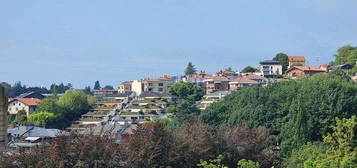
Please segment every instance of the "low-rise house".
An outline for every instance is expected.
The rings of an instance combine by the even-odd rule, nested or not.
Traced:
[[[143,92],[149,92],[164,93],[168,92],[168,88],[174,84],[176,79],[174,77],[168,76],[162,76],[164,77],[156,78],[144,79],[138,80],[134,80],[132,83],[132,91],[139,95]]]
[[[263,76],[268,78],[271,77],[276,78],[281,76],[283,72],[282,71],[282,64],[278,61],[270,60],[260,61],[260,71]]]
[[[240,77],[242,78],[238,78],[230,82],[229,81],[230,89],[231,91],[238,90],[239,90],[245,87],[250,87],[259,86],[259,82],[256,81],[248,78],[246,77]]]
[[[224,97],[230,94],[232,92],[228,91],[219,91],[205,95],[201,101],[199,102],[198,107],[200,110],[204,110],[211,105],[211,104],[220,100]]]
[[[304,56],[288,56],[288,63],[289,61],[288,69],[289,69],[294,66],[305,66],[305,61],[306,61]]]
[[[329,64],[323,64],[319,66],[320,69],[326,71],[324,72],[328,72],[330,67],[332,66]]]
[[[41,100],[36,98],[16,98],[11,100],[10,100],[8,104],[8,110],[9,114],[15,115],[21,110],[25,111],[28,117],[31,113],[37,112],[36,111],[37,107]]]
[[[132,85],[133,81],[124,81],[126,82],[122,82],[118,87],[118,92],[121,93],[128,93],[132,91]]]
[[[213,92],[222,91],[228,91],[229,89],[229,85],[230,79],[228,77],[222,76],[212,76],[211,78],[204,80],[205,84],[205,85],[206,94],[215,93]]]
[[[14,128],[8,129],[9,142],[8,145],[11,148],[26,148],[41,145],[49,140],[59,136],[65,136],[70,134],[68,132],[56,129],[48,129],[39,127],[31,126],[20,126]]]
[[[255,73],[249,73],[243,76],[244,77],[245,77],[258,82],[260,86],[266,86],[268,82],[268,79],[262,76],[254,74]]]
[[[294,77],[309,75],[313,75],[317,73],[321,73],[326,72],[325,70],[320,68],[321,67],[309,66],[295,66],[293,67],[286,72],[287,73],[289,77],[296,78]]]
[[[240,77],[240,74],[236,72],[228,70],[222,70],[216,73],[217,76],[222,76],[227,77],[231,80],[235,79]]]
[[[213,76],[206,73],[203,71],[202,71],[196,74],[189,75],[185,75],[182,79],[182,81],[191,83],[197,86],[201,86],[199,87],[205,88],[205,84],[204,80],[208,79],[209,78]]]

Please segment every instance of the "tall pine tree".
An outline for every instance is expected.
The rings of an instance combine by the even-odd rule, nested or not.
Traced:
[[[196,73],[196,70],[194,66],[190,61],[187,66],[185,71],[185,75],[191,75]]]

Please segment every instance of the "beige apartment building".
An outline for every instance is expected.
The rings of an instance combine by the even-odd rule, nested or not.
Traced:
[[[168,88],[173,85],[175,81],[174,77],[168,76],[162,76],[164,77],[156,78],[152,78],[136,80],[132,82],[131,89],[134,92],[138,95],[139,95],[144,92],[151,92],[162,93],[166,93],[168,92]]]
[[[123,83],[119,84],[118,88],[118,92],[121,93],[128,93],[132,91],[132,85],[133,81],[124,81],[126,82],[121,82]]]

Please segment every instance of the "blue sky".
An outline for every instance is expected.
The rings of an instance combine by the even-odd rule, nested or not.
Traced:
[[[100,80],[102,84],[116,85],[125,80],[132,80],[145,77],[157,77],[165,74],[172,75],[180,75],[190,60],[198,69],[212,73],[226,67],[240,70],[247,65],[258,66],[259,60],[270,59],[278,52],[284,52],[290,55],[303,55],[307,57],[309,65],[317,65],[331,61],[338,47],[348,44],[357,45],[357,0],[301,0],[297,1],[277,0],[10,0],[0,0],[0,72],[0,80],[12,83],[20,81],[29,86],[48,86],[52,83],[70,82],[77,88],[81,88],[87,85],[93,86],[95,80]]]

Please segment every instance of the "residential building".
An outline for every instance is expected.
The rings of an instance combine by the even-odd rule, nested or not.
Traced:
[[[288,63],[289,61],[288,69],[289,69],[294,66],[305,66],[305,61],[306,61],[304,56],[288,56]]]
[[[229,89],[229,85],[230,79],[228,77],[222,76],[212,76],[211,78],[204,80],[205,84],[205,85],[206,94],[215,93],[213,92],[222,91],[228,91]]]
[[[202,71],[196,74],[188,75],[187,75],[182,78],[182,81],[187,82],[189,82],[197,86],[199,86],[203,88],[205,88],[205,84],[204,80],[208,79],[208,78],[212,77],[212,75],[205,73],[207,72]]]
[[[20,110],[24,110],[28,116],[32,113],[36,111],[37,107],[37,106],[41,101],[40,99],[34,98],[17,98],[10,100],[8,106],[8,110],[9,114],[16,115]]]
[[[248,78],[246,77],[240,77],[242,78],[238,78],[230,82],[229,83],[229,87],[231,91],[238,90],[239,90],[245,87],[250,87],[259,86],[259,82],[256,81]]]
[[[164,93],[168,92],[168,88],[174,84],[175,82],[175,78],[170,76],[162,76],[164,77],[156,78],[150,78],[146,79],[134,80],[132,83],[132,91],[139,95],[143,92],[149,92]]]
[[[319,66],[320,69],[326,71],[324,72],[328,72],[330,67],[332,66],[329,64],[323,64]]]
[[[208,107],[213,103],[218,101],[224,97],[230,94],[232,92],[228,91],[219,91],[205,95],[201,101],[199,102],[198,107],[199,109],[204,110]]]
[[[121,93],[127,93],[132,91],[132,87],[131,89],[132,85],[132,81],[124,81],[126,82],[122,82],[118,87],[118,92]]]
[[[266,86],[268,82],[268,79],[262,76],[252,73],[249,73],[242,76],[258,82],[260,86]]]
[[[50,141],[49,140],[59,136],[65,136],[70,134],[68,132],[56,129],[48,129],[39,127],[31,126],[20,126],[18,127],[12,128],[7,131],[7,132],[9,136],[9,147],[12,148],[27,148],[41,145],[45,145],[43,144]]]
[[[282,73],[282,64],[278,61],[270,60],[267,60],[260,62],[260,70],[261,74],[265,77],[281,77]]]
[[[236,72],[228,70],[222,70],[216,73],[217,76],[222,76],[227,77],[231,80],[235,79],[240,77],[240,74]]]
[[[295,78],[299,76],[309,75],[313,75],[317,73],[321,73],[326,72],[325,70],[320,68],[321,67],[309,66],[295,66],[293,67],[286,72],[287,73],[289,77]]]

